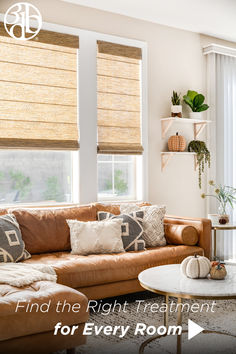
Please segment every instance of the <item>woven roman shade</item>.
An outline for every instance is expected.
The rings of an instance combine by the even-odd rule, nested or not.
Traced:
[[[0,23],[0,147],[9,148],[58,149],[79,149],[78,136],[77,99],[77,54],[79,46],[79,37],[71,35],[41,30],[35,39],[24,41],[15,40],[7,34],[2,23]]]
[[[120,45],[102,41],[97,41],[97,95],[98,127],[98,153],[119,154],[142,154],[143,150],[141,140],[141,86],[140,69],[142,54],[141,48]]]

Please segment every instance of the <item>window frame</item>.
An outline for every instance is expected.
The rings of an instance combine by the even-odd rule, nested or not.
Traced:
[[[97,41],[100,40],[125,45],[138,47],[142,49],[141,74],[142,79],[141,86],[141,126],[142,144],[144,151],[138,165],[139,175],[141,171],[141,177],[137,184],[136,189],[137,200],[148,200],[148,133],[147,76],[147,43],[145,42],[97,32],[61,25],[45,22],[43,22],[42,29],[51,31],[64,33],[78,36],[80,45],[78,55],[78,89],[77,89],[79,129],[80,135],[80,150],[74,153],[73,161],[75,165],[73,167],[73,203],[67,203],[52,205],[55,206],[81,204],[85,204],[98,201],[97,164],[97,92],[96,69]],[[4,22],[4,14],[0,14],[0,20]],[[43,206],[39,203],[32,203],[32,206]],[[31,19],[30,23],[32,27],[36,24]],[[142,194],[139,193],[142,188]]]

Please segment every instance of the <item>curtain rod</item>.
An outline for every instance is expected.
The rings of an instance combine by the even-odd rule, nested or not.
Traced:
[[[236,48],[228,47],[216,44],[213,43],[203,47],[203,54],[206,55],[214,53],[215,54],[219,54],[234,57],[236,57]]]

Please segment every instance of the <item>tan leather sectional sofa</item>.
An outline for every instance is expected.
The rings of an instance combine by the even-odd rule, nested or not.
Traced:
[[[23,353],[44,353],[67,348],[71,348],[83,343],[85,339],[81,332],[88,315],[86,311],[87,299],[97,299],[126,294],[143,290],[137,279],[138,274],[144,269],[155,266],[174,263],[179,263],[187,256],[196,254],[210,256],[211,248],[211,222],[207,219],[184,218],[166,215],[165,224],[193,225],[198,232],[198,244],[193,246],[168,244],[164,247],[150,248],[144,251],[113,254],[79,256],[70,254],[70,237],[66,219],[75,219],[83,221],[96,221],[98,211],[108,211],[114,214],[120,214],[119,205],[103,205],[98,203],[93,205],[55,208],[1,210],[1,214],[11,211],[16,217],[21,229],[26,248],[33,256],[25,263],[42,263],[52,265],[56,271],[58,278],[58,284],[46,282],[38,282],[24,288],[14,288],[10,286],[0,285],[0,353],[21,352],[18,348],[24,348]],[[79,314],[64,313],[61,317],[52,310],[46,317],[39,314],[15,313],[15,304],[19,298],[25,298],[29,301],[42,301],[49,298],[55,299],[64,297],[72,303],[79,302],[83,305]],[[80,325],[80,331],[76,336],[53,336],[54,324],[60,321],[70,326],[76,323]]]

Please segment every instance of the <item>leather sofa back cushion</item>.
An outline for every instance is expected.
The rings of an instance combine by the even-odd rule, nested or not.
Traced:
[[[0,209],[0,216],[3,215],[7,214],[9,212],[5,209]]]
[[[120,205],[118,204],[107,204],[97,203],[95,205],[97,214],[99,212],[107,212],[115,215],[119,215],[120,213]]]
[[[198,232],[195,227],[187,225],[169,224],[165,224],[165,235],[166,239],[169,244],[183,245],[192,246],[196,245],[198,243],[199,237]]]
[[[120,210],[120,205],[118,204],[108,204],[96,203],[95,205],[97,212],[107,212],[111,214],[118,215],[121,213]],[[137,203],[137,205],[140,207],[145,206],[149,206],[152,204],[145,202],[141,203]]]
[[[43,253],[58,251],[67,251],[71,249],[70,242],[70,234],[69,227],[66,221],[68,219],[83,221],[96,221],[96,207],[91,205],[92,206],[64,207],[66,208],[35,209],[12,209],[11,211],[15,216],[18,222],[19,223],[26,249],[32,254]]]

